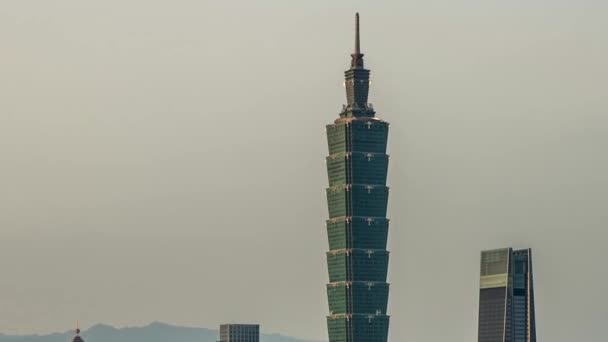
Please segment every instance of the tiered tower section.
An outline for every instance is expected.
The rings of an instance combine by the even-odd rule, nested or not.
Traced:
[[[389,221],[386,217],[389,188],[386,186],[388,163],[387,151],[388,123],[377,118],[371,105],[367,103],[370,82],[369,71],[363,67],[363,55],[360,51],[359,36],[359,17],[357,13],[355,50],[352,56],[351,68],[345,72],[345,83],[347,102],[335,123],[326,126],[329,151],[329,155],[326,159],[329,183],[327,194],[329,217],[327,221],[327,230],[330,250],[327,254],[329,277],[327,291],[330,313],[327,318],[329,342],[387,342],[389,319],[387,312],[389,285],[386,281],[388,264],[387,238]]]

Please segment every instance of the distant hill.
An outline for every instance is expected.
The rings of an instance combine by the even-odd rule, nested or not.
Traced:
[[[80,333],[85,342],[216,342],[218,339],[218,331],[213,329],[181,327],[162,323],[153,323],[144,327],[138,327],[116,328],[106,325],[100,324],[96,325],[85,331]],[[13,336],[0,334],[0,342],[70,342],[75,334],[72,330],[64,333],[57,333],[45,335],[33,335]],[[261,334],[260,338],[260,342],[316,342],[275,334]]]

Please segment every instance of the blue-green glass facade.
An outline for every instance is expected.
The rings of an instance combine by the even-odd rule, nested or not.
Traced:
[[[508,248],[485,251],[481,254],[480,288],[478,342],[536,342],[536,331],[532,261],[531,249],[515,250]]]
[[[327,290],[330,314],[326,317],[330,342],[387,342],[389,319],[387,312],[389,285],[386,281],[389,257],[387,249],[387,240],[389,221],[386,217],[389,189],[386,185],[389,158],[386,152],[388,133],[388,123],[376,117],[372,106],[367,102],[370,82],[370,72],[363,67],[363,56],[359,48],[359,26],[357,17],[355,51],[352,55],[351,68],[345,72],[345,83],[347,103],[334,123],[326,126],[329,155],[326,159],[329,186],[326,190],[329,218],[326,223],[329,245],[327,256],[329,279]]]

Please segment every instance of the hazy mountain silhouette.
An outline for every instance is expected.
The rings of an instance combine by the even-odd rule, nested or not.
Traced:
[[[144,327],[130,327],[118,329],[108,325],[100,324],[96,325],[81,333],[82,338],[87,342],[216,342],[218,339],[218,331],[213,329],[184,327],[174,326],[167,324],[156,322]],[[13,336],[0,334],[0,342],[70,342],[74,335],[74,331],[70,331],[63,333],[56,333],[45,335],[33,335]],[[275,334],[261,334],[260,338],[260,342],[316,342]]]

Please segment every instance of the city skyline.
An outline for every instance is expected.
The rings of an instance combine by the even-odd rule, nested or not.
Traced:
[[[184,326],[216,327],[227,320],[262,322],[265,331],[326,341],[326,215],[325,124],[339,112],[344,95],[340,73],[346,66],[345,53],[352,50],[352,15],[359,10],[365,20],[363,38],[367,65],[373,66],[372,99],[383,119],[391,123],[389,216],[394,227],[388,240],[391,326],[388,339],[434,341],[456,336],[473,341],[477,333],[479,270],[479,251],[506,246],[534,249],[538,338],[558,342],[601,339],[608,300],[600,295],[608,282],[602,270],[604,255],[608,163],[603,156],[607,142],[606,64],[608,60],[606,4],[590,1],[489,2],[349,2],[283,4],[276,1],[213,3],[209,2],[151,3],[140,0],[87,3],[71,0],[26,2],[9,0],[0,11],[3,61],[0,65],[0,189],[0,333],[13,334],[65,331],[78,318],[85,328],[101,322],[119,327],[142,326],[156,320]],[[575,299],[562,294],[571,292],[582,294]],[[569,258],[555,258],[568,250]]]

